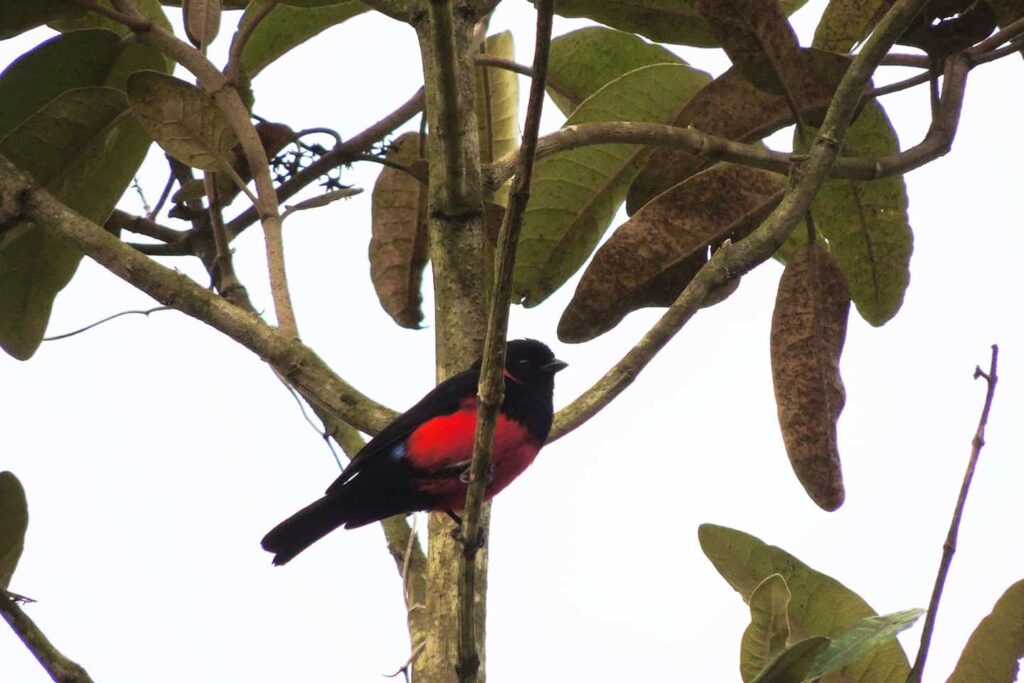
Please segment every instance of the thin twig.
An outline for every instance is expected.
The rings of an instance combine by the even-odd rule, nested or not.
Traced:
[[[420,642],[413,650],[406,662],[393,673],[384,675],[385,678],[394,678],[401,674],[404,676],[406,683],[410,681],[409,671],[424,648],[426,644],[425,642]]]
[[[105,224],[109,230],[125,230],[161,241],[170,244],[181,242],[187,236],[186,232],[175,230],[158,223],[147,217],[135,216],[119,209],[115,209]]]
[[[990,367],[987,373],[976,367],[974,374],[975,379],[984,378],[988,384],[982,411],[972,442],[971,452],[942,552],[940,563],[924,624],[919,648],[915,662],[907,678],[907,683],[919,683],[923,674],[940,600],[956,548],[959,529],[967,497],[981,450],[985,443],[985,432],[998,378],[997,374],[998,346],[992,344]]]
[[[74,331],[48,337],[44,337],[43,341],[46,342],[59,340],[75,336],[110,321],[123,316],[132,315],[143,315],[148,317],[152,313],[160,311],[174,310],[166,306],[160,306],[145,310],[133,310],[123,311],[104,318]]]
[[[51,642],[27,614],[23,611],[15,598],[5,590],[0,587],[0,614],[39,662],[53,680],[59,683],[92,683],[92,679],[82,666],[64,656]]]
[[[485,53],[479,53],[474,58],[477,65],[493,67],[508,70],[532,78],[534,72],[532,67],[518,63],[512,60]],[[551,74],[546,74],[546,88],[563,97],[572,101],[573,97],[565,87],[560,85],[559,82],[552,78]]]
[[[172,172],[168,177],[168,178],[155,205],[146,214],[145,218],[152,221],[161,211],[170,195],[170,193],[174,183],[174,176]]]
[[[479,680],[480,658],[477,647],[475,591],[476,575],[476,555],[487,532],[481,527],[481,513],[486,488],[490,481],[490,460],[497,415],[505,393],[503,373],[512,281],[516,250],[528,200],[543,103],[545,82],[552,30],[554,0],[537,0],[537,31],[533,70],[535,75],[531,86],[514,186],[510,195],[508,208],[500,229],[495,256],[495,284],[492,292],[477,395],[477,413],[476,434],[462,525],[463,551],[460,557],[459,602],[459,659],[457,670],[460,681],[467,682]]]

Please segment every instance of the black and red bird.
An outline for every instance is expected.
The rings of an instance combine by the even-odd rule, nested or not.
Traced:
[[[395,515],[427,510],[444,511],[454,516],[464,505],[476,426],[476,394],[481,365],[479,360],[471,367],[439,384],[414,406],[394,420],[360,450],[322,497],[274,527],[262,540],[262,548],[275,554],[273,564],[285,564],[317,540],[339,527],[355,528]],[[533,339],[511,340],[506,347],[504,399],[498,416],[492,450],[492,477],[485,494],[488,499],[502,490],[531,464],[545,442],[552,424],[554,375],[568,364],[556,358],[546,345]]]

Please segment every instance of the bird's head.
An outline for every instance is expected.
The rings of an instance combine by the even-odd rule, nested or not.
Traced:
[[[556,358],[554,354],[548,346],[536,340],[528,339],[519,339],[507,342],[505,365],[507,374],[514,380],[526,385],[540,388],[545,387],[553,387],[553,380],[554,374],[567,367],[567,363]]]

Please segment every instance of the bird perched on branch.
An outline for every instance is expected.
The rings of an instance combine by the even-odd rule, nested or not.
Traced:
[[[395,515],[427,510],[446,512],[458,521],[457,512],[464,506],[476,427],[477,390],[481,364],[478,360],[472,367],[440,383],[419,402],[388,425],[358,452],[324,496],[277,525],[262,540],[262,548],[275,554],[273,564],[283,565],[316,541],[338,527],[355,528]],[[546,440],[552,424],[554,375],[567,366],[542,342],[526,339],[509,341],[506,347],[504,398],[497,420],[491,456],[492,476],[484,494],[488,500],[519,476],[533,461]]]

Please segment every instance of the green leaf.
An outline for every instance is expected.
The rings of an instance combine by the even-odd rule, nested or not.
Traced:
[[[783,576],[792,596],[789,606],[791,639],[803,639],[818,635],[832,638],[842,635],[862,619],[877,615],[862,598],[834,579],[811,568],[780,548],[768,545],[754,536],[729,528],[703,523],[699,528],[698,535],[702,550],[726,581],[748,602],[755,588],[768,576],[777,573]],[[898,643],[890,642],[880,646],[845,670],[841,680],[847,683],[904,683],[909,670],[907,659]],[[840,679],[830,676],[823,679],[823,683],[834,683]]]
[[[226,116],[211,98],[194,85],[159,72],[144,71],[132,74],[128,80],[128,94],[132,109],[146,130],[167,153],[182,162],[195,168],[211,171],[223,170],[231,166],[229,153],[237,140]]]
[[[808,677],[807,673],[816,658],[829,644],[829,638],[816,636],[798,642],[789,648],[776,655],[751,683],[801,683]]]
[[[79,6],[67,0],[4,0],[2,11],[0,15],[0,40],[17,35],[42,24],[83,14],[85,10]]]
[[[817,678],[825,676],[844,668],[883,644],[892,641],[897,634],[912,626],[925,611],[921,609],[912,609],[881,616],[867,617],[856,624],[844,634],[832,640],[828,648],[818,656],[806,677]]]
[[[492,67],[476,67],[478,129],[481,152],[481,163],[488,164],[519,148],[519,99],[518,76],[509,70]],[[510,30],[487,38],[484,45],[484,53],[506,59],[514,60],[514,40]],[[507,184],[495,192],[491,200],[503,206],[507,205],[508,188]]]
[[[100,225],[105,221],[144,157],[150,140],[130,115],[124,93],[112,88],[90,87],[67,91],[12,131],[0,143],[0,151],[70,208]],[[81,254],[61,240],[32,224],[22,223],[10,230],[0,248],[0,345],[14,357],[24,360],[34,353],[44,335],[54,297],[67,284],[77,267]]]
[[[913,245],[913,237],[907,211],[908,202],[905,182],[901,176],[871,181],[838,180],[826,182],[811,206],[816,226],[827,241],[829,250],[836,259],[847,278],[852,299],[862,317],[873,326],[881,326],[893,317],[901,307],[910,278],[909,266]],[[851,157],[876,158],[896,153],[900,150],[896,134],[883,109],[875,102],[869,102],[849,129],[842,154]],[[807,239],[803,234],[794,234],[793,242]]]
[[[970,637],[952,674],[946,683],[1011,683],[1017,680],[1020,659],[1024,656],[1024,579],[1011,585],[998,600],[989,615],[981,621]]]
[[[289,51],[329,28],[367,11],[368,7],[362,2],[350,0],[336,4],[305,7],[289,6],[294,3],[278,5],[259,23],[242,51],[241,66],[253,78],[267,66]],[[241,21],[246,21],[258,3],[250,3]]]
[[[530,199],[519,242],[512,299],[534,307],[564,283],[583,263],[596,246],[625,197],[626,190],[648,153],[644,146],[609,144],[584,147],[540,160],[535,167]],[[684,65],[658,64],[631,71],[604,87],[583,103],[566,122],[566,126],[599,121],[635,121],[666,123],[673,120],[692,95],[709,80],[707,74]]]
[[[28,522],[27,501],[23,487],[15,475],[7,470],[0,473],[0,589],[7,589],[24,548],[24,540]]]
[[[741,676],[744,683],[749,683],[765,668],[774,657],[784,650],[790,633],[788,614],[788,607],[791,595],[783,577],[779,574],[772,574],[761,582],[753,592],[749,603],[751,615],[751,622],[745,630],[741,640],[740,665]]]
[[[610,82],[628,72],[642,67],[660,63],[686,64],[678,56],[661,46],[649,43],[634,34],[603,27],[588,27],[559,36],[551,41],[547,92],[563,114],[569,115],[582,102]]]
[[[89,29],[105,29],[123,36],[130,36],[133,32],[122,23],[93,12],[87,12],[79,16],[49,22],[51,27],[62,32],[68,32]],[[163,10],[160,0],[134,0],[136,7],[143,16],[169,32],[173,32],[171,24]],[[111,8],[111,0],[96,0],[98,5]]]
[[[840,53],[847,53],[867,36],[890,5],[884,0],[831,0],[825,10],[815,31],[812,46],[824,50]]]
[[[716,47],[717,43],[705,20],[700,16],[696,8],[696,0],[634,0],[630,2],[619,0],[557,0],[554,12],[563,17],[584,17],[626,32],[636,33],[658,42],[690,45],[698,47]],[[787,17],[798,9],[808,0],[782,0],[780,3]]]

